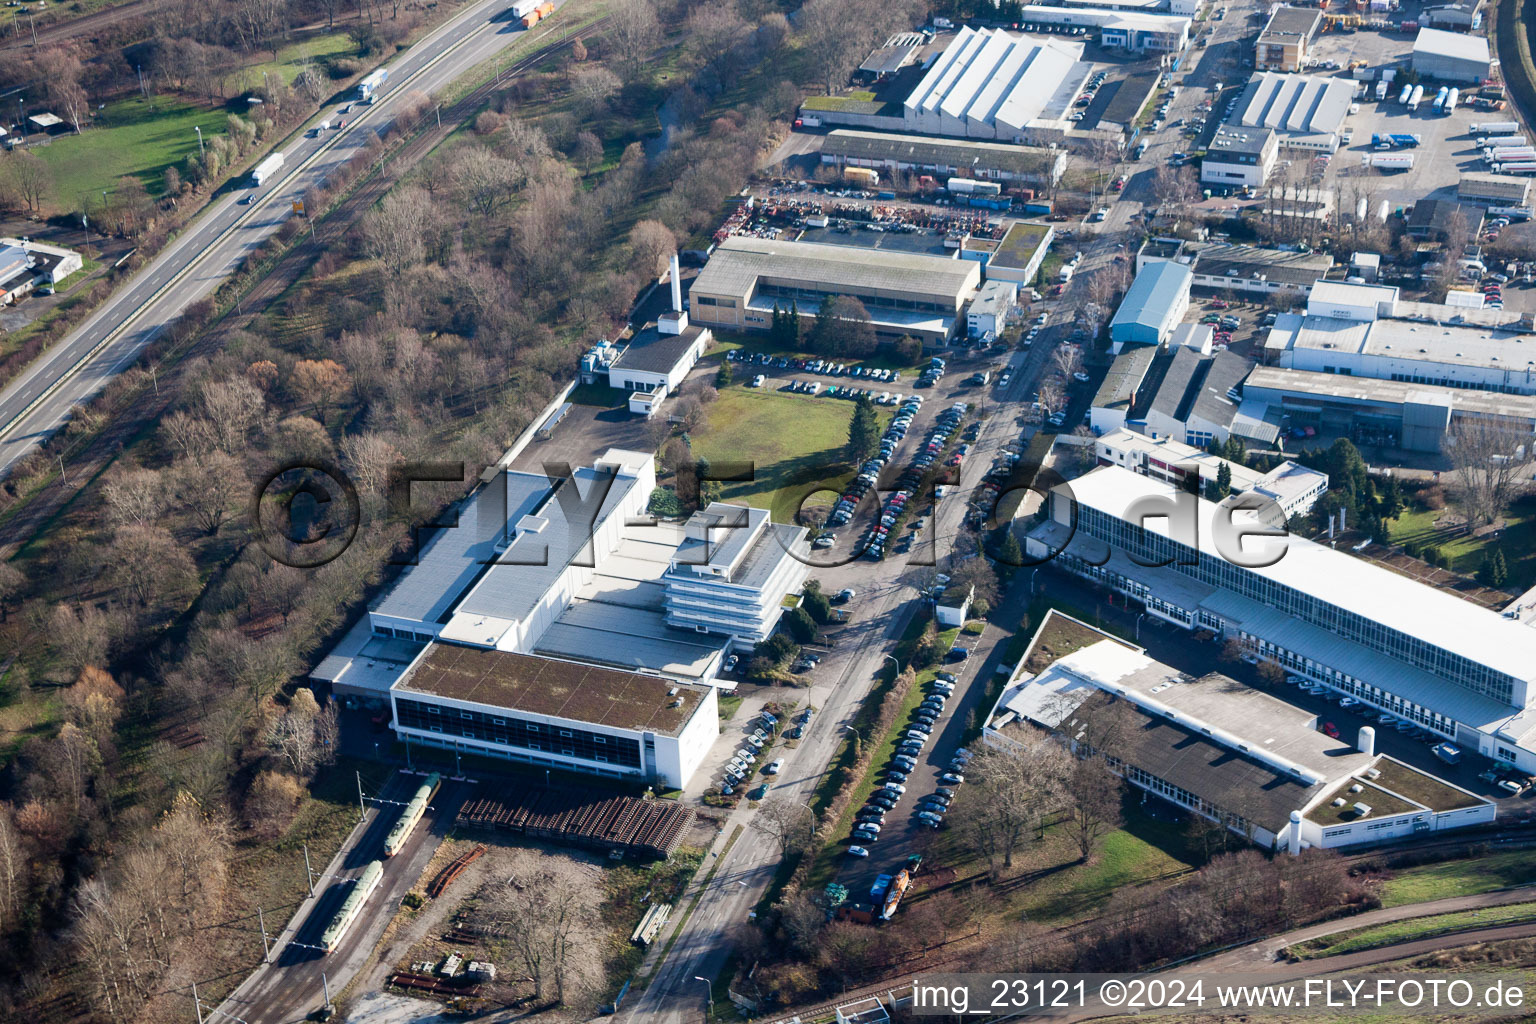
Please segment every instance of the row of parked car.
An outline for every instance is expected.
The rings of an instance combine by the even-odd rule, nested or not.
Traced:
[[[778,726],[778,717],[765,710],[753,723],[751,731],[744,739],[742,748],[738,749],[725,765],[721,793],[728,796],[733,794],[736,789],[746,784],[755,768],[756,763],[766,749],[771,747],[774,733]],[[765,775],[775,775],[783,768],[783,759],[777,759],[764,766],[763,771]],[[753,798],[758,799],[767,792],[765,783]]]
[[[900,408],[882,436],[879,445],[879,454],[866,461],[861,467],[859,474],[840,498],[829,517],[829,525],[838,526],[846,524],[853,516],[859,503],[876,481],[906,433],[923,402],[922,396],[913,395],[903,400]]]
[[[856,815],[848,850],[849,856],[868,857],[868,845],[879,840],[887,814],[894,810],[907,791],[906,783],[918,765],[918,758],[931,737],[947,701],[955,690],[956,676],[942,672],[929,684],[922,702],[913,712],[904,735],[884,770],[883,781]],[[958,788],[964,781],[964,769],[972,755],[966,748],[960,748],[939,777],[942,784],[919,801],[913,820],[924,826],[939,828]]]
[[[784,391],[852,400],[868,398],[877,405],[887,406],[897,404],[902,401],[901,394],[845,385],[828,385],[824,388],[819,382],[792,380],[779,389]],[[762,387],[763,375],[758,375],[753,382],[754,387]]]
[[[829,376],[846,377],[892,383],[901,381],[901,373],[896,370],[835,362],[819,358],[810,359],[794,357],[774,356],[763,353],[752,353],[739,349],[727,351],[727,360],[782,369],[787,369]]]

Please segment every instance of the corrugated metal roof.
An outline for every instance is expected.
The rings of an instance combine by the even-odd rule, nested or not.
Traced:
[[[920,254],[733,236],[718,248],[692,285],[691,294],[747,295],[760,277],[773,277],[804,282],[831,293],[846,289],[857,295],[859,288],[905,291],[921,297],[938,296],[953,303],[975,286],[981,273],[978,262]]]
[[[1137,324],[1159,329],[1182,293],[1188,291],[1192,276],[1190,266],[1176,262],[1164,261],[1149,264],[1138,273],[1111,322],[1111,332],[1118,325]]]
[[[1291,133],[1326,134],[1336,131],[1347,115],[1354,93],[1354,83],[1350,80],[1268,72],[1261,72],[1253,76],[1240,98],[1232,123],[1270,128]]]
[[[1485,63],[1491,59],[1487,38],[1467,33],[1453,32],[1429,28],[1421,28],[1413,46],[1414,55],[1424,54]]]

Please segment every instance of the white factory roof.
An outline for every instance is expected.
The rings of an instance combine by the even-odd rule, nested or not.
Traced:
[[[1494,612],[1361,559],[1298,536],[1288,536],[1284,555],[1270,566],[1245,570],[1350,612],[1522,680],[1536,679],[1536,630]],[[1120,518],[1138,498],[1174,495],[1174,487],[1110,465],[1073,480],[1071,486],[1072,496],[1081,503]],[[1220,558],[1211,546],[1218,506],[1198,497],[1198,535],[1202,549]],[[1171,527],[1166,517],[1149,517],[1142,522],[1148,530],[1168,535]]]
[[[1017,132],[1036,119],[1080,59],[1082,47],[1054,41],[1038,41],[997,30],[976,30],[965,27],[935,60],[904,103],[908,114],[937,113],[987,126],[1002,125]]]
[[[1395,304],[1399,297],[1399,290],[1396,286],[1323,280],[1316,283],[1308,295],[1309,310],[1314,303],[1320,306],[1327,304],[1362,306],[1374,304],[1379,307],[1382,303]]]
[[[732,236],[719,246],[693,284],[693,294],[747,294],[760,277],[805,281],[827,291],[864,288],[903,291],[923,296],[940,295],[955,300],[976,286],[980,274],[979,263],[947,257],[873,249],[765,239],[747,236]]]
[[[1271,351],[1298,350],[1323,350],[1345,354],[1484,368],[1521,373],[1536,373],[1536,336],[1468,324],[1459,325],[1396,319],[1356,321],[1317,316],[1298,317],[1291,315],[1278,318],[1264,346]]]
[[[1487,38],[1477,35],[1421,27],[1413,47],[1414,54],[1424,53],[1486,63],[1491,59]]]
[[[1337,131],[1347,114],[1354,95],[1354,82],[1345,79],[1265,72],[1254,75],[1240,97],[1231,123],[1254,127],[1265,127],[1292,134],[1327,134]]]

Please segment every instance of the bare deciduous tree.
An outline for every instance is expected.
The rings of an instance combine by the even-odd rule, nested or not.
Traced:
[[[1473,527],[1497,521],[1509,506],[1528,486],[1531,465],[1536,456],[1530,433],[1514,422],[1496,417],[1458,417],[1443,441],[1444,452],[1451,462],[1459,487],[1458,502]]]
[[[645,64],[661,37],[660,25],[654,6],[647,0],[634,0],[622,4],[612,13],[608,31],[622,70],[626,78],[634,78]]]
[[[1097,755],[1078,760],[1066,784],[1071,798],[1070,832],[1078,848],[1081,860],[1085,862],[1091,857],[1098,839],[1119,826],[1121,822],[1121,803],[1122,781],[1108,766],[1103,757]]]
[[[300,360],[294,365],[291,377],[291,383],[295,391],[309,404],[313,407],[319,420],[323,425],[328,411],[350,389],[350,381],[346,369],[332,359]]]
[[[169,484],[160,471],[141,468],[128,468],[115,471],[103,484],[102,496],[106,509],[108,522],[114,526],[129,525],[148,525],[154,523],[169,505],[171,497]]]
[[[409,187],[392,190],[364,219],[362,229],[364,253],[377,260],[390,277],[402,277],[425,258],[425,239],[433,213],[431,200],[423,190]]]
[[[1046,818],[1066,804],[1065,784],[1072,768],[1072,759],[1058,741],[1042,732],[1013,747],[983,747],[967,768],[967,779],[974,779],[968,799],[959,804],[953,817],[955,827],[988,862],[994,872],[1011,868],[1015,857]]]
[[[526,174],[515,161],[499,155],[484,146],[464,146],[455,156],[450,164],[449,171],[454,193],[470,212],[484,216],[490,216],[510,202],[517,190],[526,179]]]
[[[756,831],[772,839],[779,848],[781,856],[788,856],[792,851],[803,848],[813,839],[816,823],[815,818],[809,808],[791,799],[776,797],[764,801],[749,820],[749,825]]]
[[[653,280],[661,274],[670,256],[676,249],[676,239],[672,231],[662,222],[655,220],[640,220],[629,231],[629,243],[634,254],[634,267],[648,279]]]
[[[208,535],[216,534],[227,518],[249,498],[251,483],[235,458],[223,450],[214,449],[202,455],[181,460],[171,472],[175,499]]]
[[[226,379],[207,383],[202,390],[202,402],[209,428],[215,436],[217,446],[232,455],[238,456],[244,454],[251,431],[259,424],[266,407],[266,400],[260,390],[244,375],[232,375]],[[178,429],[192,433],[190,425],[183,423]],[[200,454],[190,448],[187,454]]]
[[[551,999],[562,1003],[583,992],[592,977],[592,949],[587,946],[600,922],[598,910],[599,890],[579,865],[559,858],[542,858],[527,872],[520,871],[492,891],[487,902],[488,915],[499,925],[526,976],[533,980],[535,1000]]]
[[[608,101],[623,86],[619,76],[601,64],[579,65],[570,75],[571,88],[588,117],[600,112]]]

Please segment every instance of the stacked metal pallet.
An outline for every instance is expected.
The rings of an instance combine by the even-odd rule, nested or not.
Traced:
[[[502,829],[551,840],[619,851],[633,855],[667,858],[675,851],[692,819],[692,811],[672,801],[643,799],[572,787],[558,787],[467,801],[459,812],[459,824]]]

